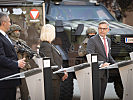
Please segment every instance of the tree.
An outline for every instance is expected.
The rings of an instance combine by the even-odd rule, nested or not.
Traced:
[[[133,0],[116,0],[116,1],[119,5],[122,11],[122,12],[129,11],[133,11],[133,5],[132,7],[133,3]]]

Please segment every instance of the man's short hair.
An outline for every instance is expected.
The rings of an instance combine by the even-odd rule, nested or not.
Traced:
[[[101,24],[107,24],[109,27],[109,23],[105,20],[103,20],[99,22],[99,26]]]
[[[6,13],[2,12],[0,12],[0,27],[3,20],[4,21],[5,21],[4,16],[7,17],[8,15]]]
[[[103,24],[107,24],[107,25],[109,29],[109,23],[105,20],[101,20],[103,21],[100,21],[98,25]]]

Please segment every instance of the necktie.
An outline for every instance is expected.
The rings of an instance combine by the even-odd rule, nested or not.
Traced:
[[[12,42],[6,33],[5,37],[9,40],[9,41],[12,45]]]
[[[105,47],[106,56],[108,57],[107,49],[106,40],[107,39],[103,38],[104,42],[104,49]]]

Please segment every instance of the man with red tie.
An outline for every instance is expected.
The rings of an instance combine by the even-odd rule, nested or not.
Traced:
[[[98,34],[89,39],[87,43],[87,53],[89,54],[93,53],[97,53],[98,55],[98,61],[103,61],[104,63],[100,65],[100,67],[109,66],[109,64],[111,64],[115,63],[115,62],[111,55],[111,40],[106,36],[109,31],[109,23],[106,21],[102,21],[100,22],[99,23],[98,30]],[[106,70],[100,70],[99,74],[100,80],[100,100],[104,100],[104,96],[108,80],[108,71]]]

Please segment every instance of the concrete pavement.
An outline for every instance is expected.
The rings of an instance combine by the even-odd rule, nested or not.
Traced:
[[[105,100],[119,100],[118,97],[115,92],[113,83],[108,83],[107,86],[105,94]],[[78,80],[74,79],[74,89],[73,100],[80,100],[80,92],[77,81]]]

